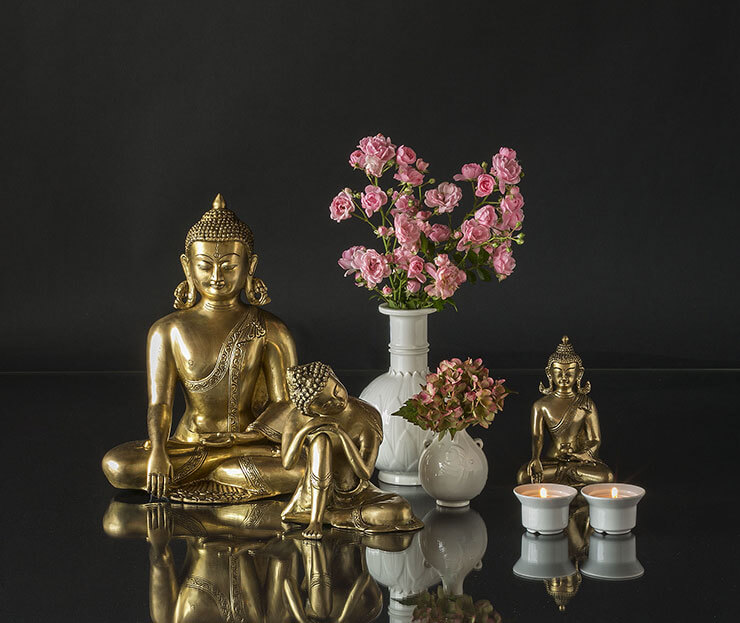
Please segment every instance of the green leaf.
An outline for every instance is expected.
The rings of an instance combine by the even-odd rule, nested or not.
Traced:
[[[489,271],[482,267],[479,267],[478,270],[481,276],[481,278],[485,281],[489,281],[492,279],[491,275]]]
[[[476,273],[472,270],[465,270],[466,274],[468,278],[471,283],[476,283],[477,279],[477,277]]]

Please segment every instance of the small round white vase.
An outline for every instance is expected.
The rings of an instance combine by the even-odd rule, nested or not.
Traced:
[[[485,486],[488,475],[488,461],[482,449],[483,443],[481,439],[472,439],[465,429],[456,433],[453,439],[447,433],[442,440],[436,437],[426,445],[419,460],[419,477],[423,488],[434,499],[439,506],[456,508],[468,506],[471,499],[480,494]]]
[[[399,416],[393,415],[408,399],[419,392],[429,372],[428,365],[427,318],[435,309],[400,310],[392,309],[384,304],[379,307],[380,313],[388,316],[390,324],[390,370],[375,379],[363,390],[359,397],[374,406],[381,413],[384,437],[379,449],[376,465],[379,471],[378,479],[389,484],[404,485],[419,485],[418,462],[426,440],[431,437],[431,433],[422,429]]]

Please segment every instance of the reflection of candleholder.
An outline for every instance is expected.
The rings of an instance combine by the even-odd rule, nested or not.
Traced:
[[[420,546],[425,559],[441,576],[445,593],[449,595],[463,595],[463,582],[470,570],[482,568],[482,558],[487,548],[487,530],[484,521],[477,512],[468,508],[454,509],[439,507],[426,515],[423,520],[425,527],[419,536]]]
[[[581,567],[582,574],[593,578],[611,580],[625,580],[639,578],[644,574],[644,569],[636,557],[636,538],[632,533],[618,535],[600,534],[596,532],[590,536],[589,553],[588,558]]]
[[[513,571],[516,575],[529,579],[544,580],[568,576],[576,572],[576,568],[569,556],[569,544],[568,537],[563,533],[552,535],[536,535],[527,531],[522,534],[521,547],[521,557],[513,567]]]

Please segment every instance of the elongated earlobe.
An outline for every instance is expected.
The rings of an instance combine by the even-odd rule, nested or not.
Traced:
[[[180,258],[182,266],[186,279],[178,285],[174,292],[174,307],[177,309],[186,309],[190,308],[195,304],[196,290],[192,276],[189,267],[189,260],[184,253]]]
[[[260,306],[265,305],[271,301],[268,295],[268,290],[263,280],[254,277],[258,260],[258,256],[254,253],[250,259],[250,264],[244,288],[246,298],[249,303],[256,306]]]

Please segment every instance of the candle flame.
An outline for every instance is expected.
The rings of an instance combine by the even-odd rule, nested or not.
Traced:
[[[541,498],[545,498],[549,496],[547,496],[547,491],[545,487],[541,487],[539,492]]]
[[[617,498],[618,496],[618,490],[616,487],[612,487],[611,492],[611,497],[613,498]]]

